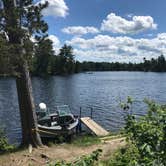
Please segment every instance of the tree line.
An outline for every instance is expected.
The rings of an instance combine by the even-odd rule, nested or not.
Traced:
[[[147,60],[145,57],[143,60],[143,62],[138,63],[134,63],[128,62],[130,63],[111,62],[112,63],[104,62],[85,62],[87,61],[80,63],[81,62],[77,62],[77,71],[136,71],[153,72],[166,72],[166,60],[164,56],[165,55],[160,55],[159,57],[155,59],[153,57],[151,60]]]
[[[94,71],[139,71],[150,72],[148,71],[155,72],[166,72],[166,60],[164,56],[165,55],[161,55],[156,58],[157,59],[151,58],[149,61],[145,58],[143,58],[143,62],[138,63],[134,63],[128,62],[130,63],[110,62],[94,62],[88,61],[80,62],[76,60],[75,59],[75,55],[74,55],[72,46],[64,44],[59,51],[59,54],[55,55],[52,45],[52,41],[47,38],[40,41],[36,47],[35,51],[35,55],[32,59],[31,65],[32,67],[30,71],[32,75],[38,76],[53,75],[60,75],[77,73],[81,72]]]
[[[148,61],[145,57],[142,62],[138,63],[134,63],[128,62],[130,63],[110,62],[112,63],[106,62],[92,62],[88,61],[80,62],[75,60],[75,56],[74,55],[72,46],[64,44],[59,51],[60,52],[56,55],[55,55],[52,44],[53,44],[51,40],[47,38],[43,38],[36,44],[32,43],[34,42],[30,42],[28,46],[25,48],[34,50],[30,57],[28,62],[30,67],[30,73],[35,76],[59,75],[62,75],[82,72],[93,71],[142,71],[149,72],[147,71],[156,72],[166,72],[166,60],[164,56],[165,55],[161,55],[157,58],[156,59],[152,58]],[[3,35],[0,35],[0,46],[1,54],[4,55],[0,57],[0,66],[1,64],[0,73],[1,75],[7,73],[12,73],[10,72],[14,70],[8,64],[8,59],[6,55],[9,54],[9,48],[5,39]]]
[[[72,46],[64,44],[60,50],[58,55],[55,55],[53,49],[52,45],[52,41],[48,39],[39,42],[35,52],[35,55],[33,59],[31,73],[34,75],[42,76],[43,75],[59,75],[77,73],[81,72],[94,71],[142,71],[149,72],[147,71],[158,72],[166,72],[166,60],[164,56],[165,55],[161,55],[157,58],[156,59],[152,58],[148,61],[145,57],[142,62],[138,63],[134,63],[128,62],[130,63],[110,62],[112,63],[106,62],[92,62],[88,61],[80,62],[76,60],[75,59],[75,55],[74,55]]]
[[[155,72],[166,72],[166,60],[164,56],[165,55],[161,55],[156,58],[157,59],[151,58],[152,59],[148,60],[144,57],[143,62],[138,63],[134,63],[128,62],[130,63],[110,62],[112,63],[106,62],[94,62],[88,61],[80,62],[76,60],[74,55],[72,46],[67,46],[69,45],[64,44],[60,50],[58,55],[55,55],[53,50],[51,48],[51,41],[47,39],[47,40],[40,44],[39,45],[36,52],[36,56],[33,59],[31,71],[32,75],[38,76],[53,75],[61,75],[77,73],[81,72],[96,71],[134,71]]]

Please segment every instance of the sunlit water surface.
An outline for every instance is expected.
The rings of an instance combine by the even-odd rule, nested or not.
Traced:
[[[84,73],[76,74],[69,76],[55,76],[43,79],[36,77],[32,78],[33,89],[33,93],[36,106],[41,102],[45,102],[50,109],[54,111],[55,106],[59,105],[68,104],[74,114],[79,115],[80,106],[82,109],[82,116],[90,116],[90,107],[94,108],[93,109],[93,118],[106,129],[113,132],[117,131],[124,126],[124,122],[123,117],[125,112],[120,109],[120,102],[124,101],[128,96],[132,96],[132,98],[136,100],[133,105],[133,112],[138,116],[146,114],[146,105],[142,102],[144,98],[152,99],[160,103],[166,103],[166,73],[160,73],[128,72],[94,72],[90,74]],[[5,128],[7,135],[9,139],[12,143],[19,142],[21,138],[20,120],[19,113],[18,104],[16,87],[14,78],[0,78],[0,122],[1,126]]]

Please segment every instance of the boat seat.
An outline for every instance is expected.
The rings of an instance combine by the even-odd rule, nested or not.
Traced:
[[[62,127],[67,127],[68,126],[75,121],[73,117],[69,115],[65,115],[67,116],[60,116],[57,121],[58,124]]]

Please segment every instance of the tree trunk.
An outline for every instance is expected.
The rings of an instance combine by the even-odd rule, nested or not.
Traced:
[[[18,7],[18,5],[21,6],[21,1],[13,0],[3,0],[4,10],[6,17],[6,27],[5,31],[7,32],[9,39],[9,44],[13,46],[10,50],[11,51],[12,59],[15,62],[12,62],[16,68],[17,75],[16,79],[16,83],[18,95],[19,106],[22,131],[22,145],[25,146],[31,144],[36,147],[42,145],[42,143],[40,137],[38,133],[37,120],[35,111],[35,107],[32,95],[32,87],[28,69],[28,65],[26,59],[26,54],[23,47],[23,36],[20,34],[21,30],[21,14],[20,17],[18,16],[16,10]]]
[[[22,143],[21,145],[25,146],[29,144],[31,144],[35,147],[43,145],[42,144],[40,137],[38,133],[37,120],[35,111],[35,107],[32,95],[32,89],[31,80],[29,75],[28,66],[26,61],[24,61],[24,64],[19,64],[17,70],[19,73],[19,74],[16,79],[16,83],[18,96],[20,113],[22,130]]]

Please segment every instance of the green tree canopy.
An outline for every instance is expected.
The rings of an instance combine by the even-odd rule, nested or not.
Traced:
[[[34,66],[34,71],[36,75],[41,75],[39,76],[46,75],[47,75],[51,73],[51,67],[52,69],[51,62],[51,57],[54,56],[53,45],[52,47],[52,42],[51,40],[47,38],[43,38],[42,41],[41,39],[35,49]]]

